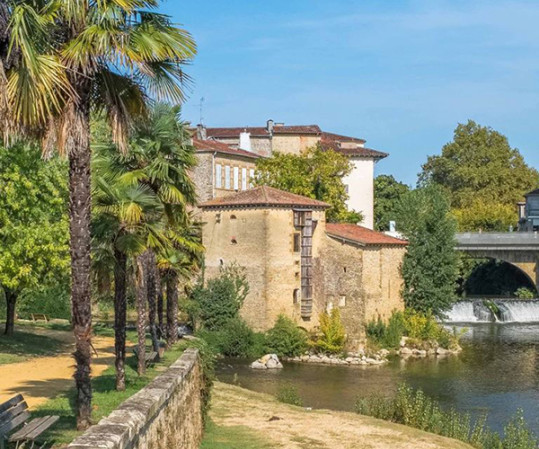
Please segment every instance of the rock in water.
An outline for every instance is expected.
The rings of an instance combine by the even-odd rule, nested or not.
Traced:
[[[267,354],[251,364],[251,368],[256,369],[282,369],[283,366],[276,354]]]

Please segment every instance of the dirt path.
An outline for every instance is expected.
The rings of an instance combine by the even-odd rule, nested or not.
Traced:
[[[210,413],[212,419],[218,426],[243,426],[264,439],[273,448],[300,449],[360,449],[471,449],[471,447],[463,443],[407,427],[351,413],[322,410],[310,411],[280,403],[270,396],[250,391],[238,387],[216,382]]]
[[[0,404],[18,393],[23,394],[30,408],[34,408],[73,386],[74,359],[71,355],[74,345],[74,340],[72,332],[57,331],[46,329],[33,328],[32,330],[24,329],[27,331],[56,338],[68,344],[65,353],[55,356],[34,358],[24,362],[4,365],[0,365]],[[92,376],[99,375],[114,362],[114,339],[109,337],[93,337],[93,343],[98,355],[92,358]]]

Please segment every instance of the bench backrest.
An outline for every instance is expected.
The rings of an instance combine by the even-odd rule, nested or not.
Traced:
[[[43,314],[31,314],[34,321],[40,320],[41,321],[48,321],[47,315]]]
[[[28,411],[27,413],[28,406],[22,395],[20,394],[1,404],[0,405],[0,441],[8,434],[18,427],[30,418]]]

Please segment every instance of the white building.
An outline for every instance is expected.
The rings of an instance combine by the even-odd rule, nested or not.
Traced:
[[[300,154],[304,150],[317,144],[328,150],[333,150],[349,157],[354,167],[352,173],[343,180],[347,187],[349,198],[347,205],[350,210],[354,210],[363,214],[364,220],[360,224],[370,229],[374,227],[374,166],[380,160],[388,156],[388,154],[365,147],[366,140],[322,131],[318,125],[309,125],[291,126],[269,120],[264,127],[206,128],[199,125],[197,132],[199,139],[207,139],[217,141],[228,145],[233,148],[244,150],[260,156],[269,157],[275,151],[286,153]]]

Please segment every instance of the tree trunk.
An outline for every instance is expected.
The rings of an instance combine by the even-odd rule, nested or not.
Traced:
[[[127,306],[126,293],[127,287],[126,283],[127,279],[127,257],[125,253],[119,251],[115,251],[115,258],[116,262],[114,272],[114,284],[115,288],[114,303],[115,352],[116,384],[117,391],[125,391],[125,359],[126,337],[126,318]]]
[[[163,297],[163,288],[161,276],[160,272],[157,268],[156,273],[157,300],[158,329],[158,338],[162,338],[165,334],[164,327],[164,318],[163,314],[164,312],[163,308],[164,304]]]
[[[157,291],[156,274],[157,270],[155,253],[149,249],[145,267],[147,283],[147,294],[149,310],[149,324],[153,351],[158,352],[159,350],[159,343],[157,335],[156,322],[156,303]]]
[[[172,270],[167,277],[167,347],[169,348],[177,341],[178,335],[178,324],[177,320],[178,306],[178,275]]]
[[[91,156],[90,143],[89,110],[87,96],[83,91],[77,104],[68,106],[67,117],[69,121],[69,134],[66,144],[69,156],[70,224],[71,282],[72,323],[76,342],[74,357],[76,361],[75,379],[76,389],[77,429],[83,430],[91,426],[91,401],[92,397],[91,378],[91,336],[92,332],[91,319],[91,283],[90,279],[91,261],[91,241],[90,230],[91,208],[91,179],[90,166]]]
[[[4,334],[8,336],[12,336],[14,332],[15,313],[16,309],[16,304],[17,294],[7,289],[5,289],[6,311],[6,318],[5,329]]]
[[[145,345],[146,327],[146,312],[147,290],[147,285],[144,267],[146,263],[147,254],[144,253],[136,258],[136,271],[135,280],[137,303],[137,315],[138,351],[138,358],[137,371],[139,376],[145,374],[145,361],[146,349]]]

